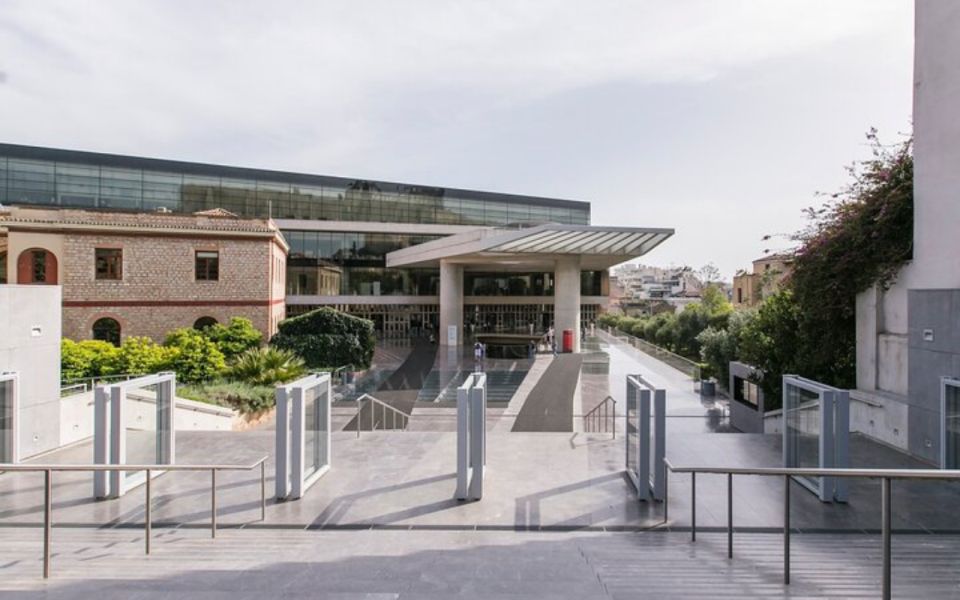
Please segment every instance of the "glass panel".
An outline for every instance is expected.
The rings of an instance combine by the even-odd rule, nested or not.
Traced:
[[[18,159],[8,159],[8,187],[7,198],[9,202],[17,202],[31,204],[43,204],[52,205],[57,203],[55,182],[54,163],[22,160]]]
[[[126,169],[102,168],[100,174],[100,207],[133,210],[140,209],[142,204],[143,188],[143,176],[142,171]]]
[[[180,211],[182,206],[181,199],[181,189],[183,185],[183,176],[179,174],[155,172],[143,172],[143,210],[155,210],[159,208],[166,208],[172,211]]]
[[[158,384],[127,389],[123,400],[125,404],[123,408],[126,443],[126,464],[157,464],[163,461],[159,445],[157,404]],[[127,478],[143,477],[142,472],[124,472]]]
[[[628,385],[627,389],[626,410],[626,442],[627,446],[626,455],[626,467],[629,473],[633,473],[634,477],[638,476],[639,464],[639,442],[638,438],[639,434],[638,421],[639,416],[638,393],[634,386]]]
[[[326,409],[325,384],[313,386],[304,390],[304,460],[304,478],[309,477],[323,467],[328,464],[327,447],[327,439],[330,433],[326,429]]]
[[[13,429],[13,418],[14,384],[12,380],[0,381],[0,462],[7,463],[13,462],[13,458],[12,454],[14,434]]]
[[[960,386],[949,383],[944,383],[944,395],[945,443],[945,459],[943,468],[950,469],[956,469],[960,464]]]
[[[96,207],[99,195],[100,177],[100,168],[95,166],[58,164],[56,168],[56,187],[59,203],[63,206]]]
[[[805,468],[820,468],[819,450],[821,430],[820,413],[820,397],[817,393],[786,382],[785,389],[784,422],[787,447],[787,467]],[[797,478],[803,480],[814,489],[819,490],[820,482],[815,478]]]

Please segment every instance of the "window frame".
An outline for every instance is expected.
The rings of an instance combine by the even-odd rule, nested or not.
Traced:
[[[100,281],[123,281],[123,249],[110,247],[96,247],[94,254],[94,272],[95,280]],[[102,274],[100,267],[101,258],[105,261],[106,269]],[[115,266],[115,272],[110,274],[111,266]],[[107,253],[108,256],[100,257],[100,252]],[[116,258],[115,265],[110,259]]]
[[[219,250],[202,250],[196,249],[194,253],[195,281],[203,281],[214,282],[219,281],[219,275],[220,271],[219,264],[220,253]],[[211,264],[216,265],[211,270]],[[214,256],[200,256],[205,254]]]

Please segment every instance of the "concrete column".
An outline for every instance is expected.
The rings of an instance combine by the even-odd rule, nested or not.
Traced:
[[[562,350],[563,332],[567,330],[573,330],[573,352],[580,352],[580,338],[581,328],[580,319],[581,289],[580,256],[564,256],[556,260],[555,273],[554,312],[555,334],[558,346]]]
[[[438,341],[440,345],[448,345],[448,335],[449,327],[456,326],[456,339],[457,345],[463,345],[463,265],[455,264],[445,260],[440,260],[440,288],[439,293],[440,311]]]

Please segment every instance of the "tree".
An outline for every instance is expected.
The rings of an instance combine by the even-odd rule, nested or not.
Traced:
[[[278,348],[289,350],[300,356],[309,368],[332,368],[351,364],[355,369],[365,369],[371,364],[375,347],[375,335],[372,321],[348,315],[325,306],[305,314],[284,320],[279,325],[279,331],[271,341],[271,345]]]
[[[721,281],[722,277],[719,269],[712,262],[705,265],[695,272],[697,277],[705,286],[711,283],[716,283]]]
[[[778,408],[781,402],[782,375],[789,373],[805,374],[809,365],[809,360],[801,349],[808,345],[803,338],[799,324],[801,311],[792,292],[788,288],[770,296],[760,305],[754,317],[743,324],[739,339],[740,359],[760,370],[762,374],[759,383],[765,394],[767,411]]]

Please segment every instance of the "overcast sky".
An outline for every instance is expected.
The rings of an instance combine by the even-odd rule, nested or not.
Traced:
[[[784,241],[762,242],[763,235],[790,232],[803,225],[801,208],[820,202],[814,193],[835,190],[847,179],[843,166],[866,155],[864,133],[873,125],[890,142],[911,126],[913,2],[909,0],[744,1],[698,0],[624,1],[326,1],[320,2],[3,0],[0,4],[0,141],[586,200],[593,203],[593,224],[674,227],[677,234],[643,261],[656,265],[716,263],[726,277]]]

